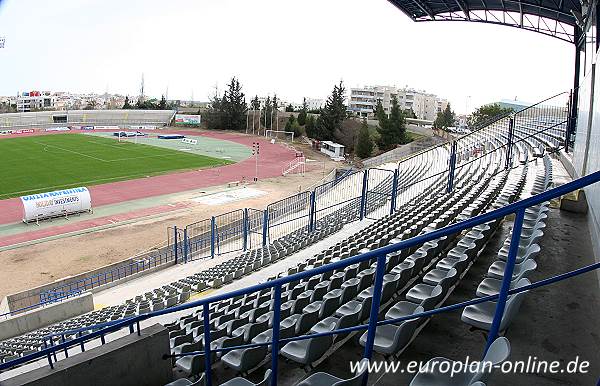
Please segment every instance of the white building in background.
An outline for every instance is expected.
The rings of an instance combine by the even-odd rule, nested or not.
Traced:
[[[407,110],[412,109],[418,119],[435,120],[437,113],[443,111],[446,107],[448,103],[446,99],[440,98],[433,94],[421,90],[417,90],[409,88],[398,88],[391,86],[367,86],[359,88],[351,88],[348,100],[348,110],[361,117],[369,118],[373,117],[379,100],[381,100],[384,111],[389,114],[391,110],[393,96],[397,98],[401,110]]]
[[[22,92],[18,94],[17,101],[17,110],[21,112],[26,112],[45,109],[55,109],[56,99],[54,95],[49,91],[31,91],[27,92]]]

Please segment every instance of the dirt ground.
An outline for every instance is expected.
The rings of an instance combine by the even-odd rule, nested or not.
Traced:
[[[264,196],[218,205],[204,205],[193,202],[191,198],[198,197],[199,193],[184,192],[170,197],[168,202],[192,202],[191,206],[159,217],[142,219],[132,223],[107,229],[45,242],[0,253],[0,299],[7,295],[77,274],[125,259],[166,241],[168,226],[181,226],[237,209],[247,207],[262,209],[268,204],[307,189],[316,184],[335,168],[345,167],[346,165],[331,161],[326,157],[312,151],[306,146],[296,146],[304,151],[308,158],[315,161],[307,164],[307,171],[304,176],[292,175],[262,180],[248,186],[267,192]]]

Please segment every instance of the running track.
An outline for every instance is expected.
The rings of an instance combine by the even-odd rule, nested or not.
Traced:
[[[194,171],[176,172],[170,174],[92,186],[90,188],[93,206],[95,207],[144,198],[180,192],[225,184],[234,181],[238,181],[245,177],[247,181],[252,181],[255,173],[255,161],[254,156],[237,163],[220,167]],[[199,132],[175,130],[168,133],[177,133],[201,136],[230,141],[251,147],[253,142],[260,141],[259,174],[259,179],[280,176],[283,167],[296,157],[294,152],[289,149],[279,145],[274,145],[265,139],[225,132]],[[0,201],[0,224],[5,224],[19,222],[22,218],[22,207],[19,197]],[[15,235],[7,237],[0,238],[0,245],[9,245],[19,241],[24,241],[23,236]],[[35,239],[40,238],[32,235],[26,239]],[[84,226],[77,229],[84,229],[90,226]],[[49,232],[43,232],[46,237]]]

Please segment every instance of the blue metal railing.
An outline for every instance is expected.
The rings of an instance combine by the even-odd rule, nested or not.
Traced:
[[[83,348],[85,342],[99,337],[103,342],[105,334],[127,327],[133,332],[136,325],[139,331],[140,321],[192,308],[203,307],[205,347],[203,352],[207,360],[206,373],[206,385],[211,386],[211,367],[210,359],[212,353],[268,345],[272,346],[271,368],[273,372],[272,385],[277,386],[278,351],[282,343],[362,330],[367,330],[367,342],[363,356],[368,359],[372,355],[376,326],[407,320],[426,317],[489,301],[497,301],[495,316],[489,336],[490,342],[496,337],[508,295],[551,284],[600,268],[600,262],[590,265],[522,287],[510,290],[510,282],[512,278],[524,212],[529,207],[535,206],[600,181],[600,170],[589,175],[528,198],[464,221],[409,239],[316,268],[224,294],[214,296],[166,309],[115,321],[49,335],[47,337],[50,344],[40,351],[0,365],[0,371],[46,356],[52,368],[57,352],[79,344]],[[386,257],[390,253],[421,245],[426,242],[457,233],[475,226],[499,219],[512,214],[517,214],[500,294],[479,298],[391,320],[379,321],[378,317]],[[355,326],[322,333],[279,339],[279,326],[281,306],[281,289],[284,284],[296,281],[372,259],[377,259],[377,266],[370,317],[368,325]],[[266,289],[274,289],[274,299],[273,338],[271,342],[251,344],[215,349],[210,349],[210,304]],[[64,340],[66,335],[78,335],[70,341]],[[53,340],[57,336],[61,337],[61,342],[55,345]],[[193,355],[197,353],[183,353],[182,355]]]

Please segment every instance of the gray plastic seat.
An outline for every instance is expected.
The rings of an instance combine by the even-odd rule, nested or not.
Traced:
[[[489,296],[498,294],[502,285],[502,280],[493,278],[486,278],[478,285],[476,292],[476,296],[481,297]],[[518,288],[532,283],[526,278],[522,278],[517,281],[511,281],[510,289]]]
[[[452,368],[454,361],[443,357],[437,357],[428,361],[423,367],[432,370],[427,372],[419,372],[411,381],[410,386],[471,386],[477,384],[477,382],[485,382],[490,372],[481,366],[477,366],[483,368],[476,372],[470,372],[470,371],[455,373],[439,371],[441,362],[450,362],[449,365]],[[492,344],[482,361],[484,363],[491,363],[492,367],[499,365],[507,359],[510,353],[510,343],[505,337],[498,337]]]
[[[374,351],[386,356],[395,355],[403,351],[411,340],[419,322],[418,318],[402,322],[398,325],[388,324],[390,325],[382,325],[377,327],[373,347]],[[366,345],[367,336],[368,332],[364,332],[359,341],[362,346]]]
[[[301,381],[297,386],[358,386],[362,385],[363,377],[368,368],[367,365],[369,359],[362,359],[359,366],[360,371],[353,376],[352,378],[348,379],[342,379],[328,373],[322,372],[313,373],[308,377]]]
[[[489,331],[493,321],[497,302],[485,302],[478,304],[472,305],[465,307],[462,313],[461,318],[462,321],[476,328]],[[502,332],[508,328],[512,321],[514,319],[527,292],[527,291],[511,295],[510,295],[506,303],[505,310],[500,324],[499,331]]]
[[[202,374],[200,378],[197,381],[193,382],[185,378],[178,379],[163,386],[205,386],[205,374]]]
[[[230,380],[220,385],[223,386],[267,386],[270,384],[271,376],[271,370],[267,369],[263,378],[263,380],[256,384],[246,379],[241,377],[237,377]]]
[[[537,263],[532,259],[528,259],[521,263],[515,264],[513,274],[511,280],[517,280],[523,277],[529,273],[537,268]],[[501,279],[504,277],[504,273],[506,265],[506,262],[502,261],[496,261],[488,268],[487,276],[494,278]]]
[[[323,356],[332,345],[333,343],[333,339],[332,335],[328,335],[297,341],[293,341],[286,344],[281,350],[281,355],[293,361],[304,365],[308,365]],[[334,330],[332,325],[329,331]]]
[[[205,370],[205,357],[203,353],[194,355],[186,356],[179,359],[175,362],[175,366],[183,372],[187,377],[200,375],[199,374]],[[211,361],[213,364],[216,359],[215,353],[211,353]]]
[[[221,359],[226,365],[235,370],[242,373],[252,369],[258,365],[264,360],[268,353],[268,346],[261,346],[241,349],[237,350],[233,350],[223,355]]]

